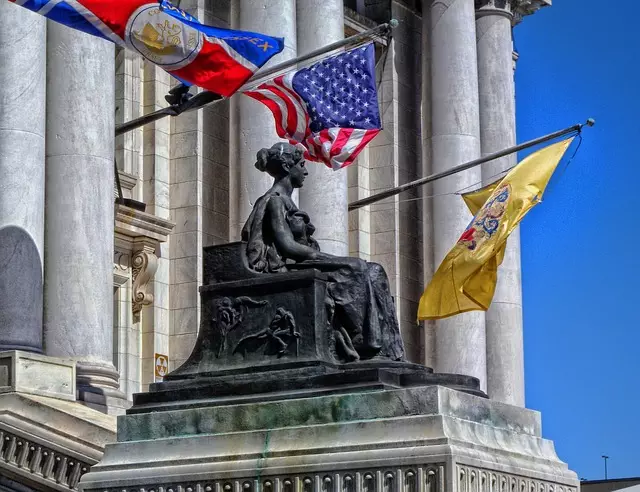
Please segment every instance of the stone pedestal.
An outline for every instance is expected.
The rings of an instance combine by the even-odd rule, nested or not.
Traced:
[[[488,400],[439,386],[356,392],[344,394],[235,405],[202,403],[191,408],[131,414],[120,418],[117,443],[107,444],[103,460],[81,479],[80,488],[88,492],[178,491],[273,492],[385,491],[420,492],[470,491],[531,492],[547,491],[574,492],[578,489],[578,479],[557,456],[550,441],[541,438],[540,415],[536,412]]]

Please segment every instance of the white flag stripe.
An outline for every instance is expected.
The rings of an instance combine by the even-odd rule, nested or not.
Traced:
[[[366,134],[367,130],[355,129],[352,133],[344,147],[342,148],[341,153],[333,157],[332,163],[334,168],[338,162],[340,168],[350,156],[357,147],[362,141]]]
[[[297,124],[293,140],[300,141],[306,136],[307,123],[306,112],[301,102],[297,96],[293,88],[292,81],[295,72],[284,75],[282,82],[282,87],[284,91],[291,99],[296,111],[296,118]]]
[[[254,73],[258,70],[258,67],[250,61],[245,58],[241,55],[223,40],[218,38],[213,37],[205,36],[208,41],[214,44],[217,44],[224,49],[227,54],[237,62],[246,68]]]
[[[124,40],[117,35],[103,22],[92,12],[84,7],[84,6],[75,0],[65,0],[65,2],[72,7],[108,39],[120,46],[124,46]]]
[[[286,136],[289,137],[290,133],[287,123],[287,109],[286,104],[280,96],[270,90],[271,86],[269,86],[262,89],[255,90],[251,92],[262,94],[261,95],[277,104],[281,114],[281,120],[280,122],[285,131]]]
[[[38,14],[45,16],[55,7],[60,3],[61,3],[65,0],[50,0],[37,11]],[[26,2],[21,2],[24,3]]]

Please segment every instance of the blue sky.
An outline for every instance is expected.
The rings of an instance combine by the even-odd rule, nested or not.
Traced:
[[[637,36],[636,0],[620,0],[610,3],[599,0],[554,0],[554,5],[527,18],[515,30],[516,47],[520,55],[516,76],[519,143],[594,117],[597,126],[585,129],[582,147],[565,174],[556,173],[543,202],[522,221],[526,391],[527,407],[542,411],[544,437],[554,439],[558,453],[582,478],[603,479],[603,454],[609,455],[609,478],[640,475],[640,334],[638,288],[640,256],[635,238],[637,207],[640,196],[640,161],[637,156],[640,107],[640,41]]]

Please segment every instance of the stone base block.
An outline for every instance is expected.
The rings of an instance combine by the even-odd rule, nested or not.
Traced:
[[[72,401],[76,400],[76,380],[75,361],[40,355],[28,352],[16,351],[0,352],[0,393],[17,392],[25,394],[39,395]]]
[[[576,475],[557,457],[552,442],[541,438],[540,414],[440,386],[426,386],[400,389],[386,389],[257,403],[209,406],[130,414],[119,418],[118,442],[107,445],[103,459],[83,477],[80,486],[84,491],[116,492],[150,491],[177,492],[215,491],[220,492],[494,492],[575,492],[579,485]]]

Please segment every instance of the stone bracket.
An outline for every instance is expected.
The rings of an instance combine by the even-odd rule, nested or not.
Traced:
[[[116,251],[114,265],[116,280],[126,281],[126,269],[131,268],[132,291],[131,296],[133,321],[138,323],[143,306],[152,305],[154,299],[153,294],[147,291],[148,285],[152,280],[158,266],[158,258],[156,254],[156,250],[159,244],[167,241],[169,235],[175,224],[152,214],[136,210],[121,204],[116,204],[115,237]]]
[[[154,295],[146,290],[149,283],[153,278],[158,266],[158,259],[155,253],[155,244],[143,238],[137,238],[133,244],[132,257],[131,261],[133,286],[132,291],[132,309],[134,322],[139,321],[141,309],[145,306],[153,304]]]

